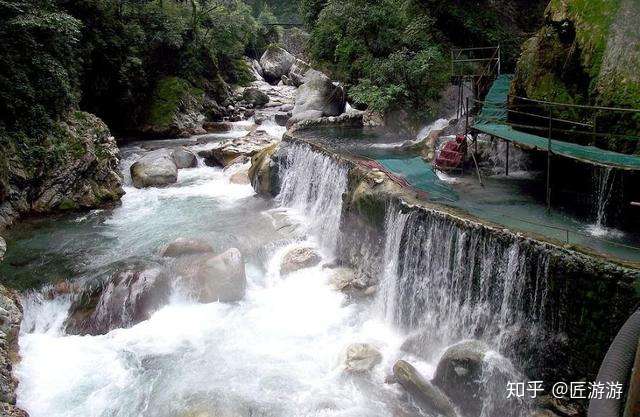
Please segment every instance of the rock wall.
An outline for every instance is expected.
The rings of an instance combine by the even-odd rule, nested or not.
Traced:
[[[16,402],[16,390],[18,382],[12,375],[13,364],[18,360],[18,347],[17,342],[22,316],[22,312],[17,293],[0,285],[0,415],[8,417],[25,417],[27,414],[15,406]]]
[[[32,144],[19,141],[1,143],[2,154],[0,158],[0,229],[12,224],[19,216],[27,214],[42,214],[70,210],[94,208],[117,202],[124,193],[119,168],[119,151],[115,140],[102,120],[91,114],[78,111],[73,113],[64,121],[59,123],[56,130],[48,137],[44,143]]]
[[[640,60],[640,3],[635,0],[551,0],[545,12],[545,22],[542,28],[523,45],[523,52],[518,62],[512,94],[540,100],[568,103],[633,108],[640,109],[640,74],[637,70]],[[589,136],[575,141],[627,153],[640,153],[640,146],[637,141],[619,140],[614,137],[606,137],[594,140]],[[608,112],[598,115],[598,125],[605,128],[620,125],[625,128],[617,133],[636,133],[640,128],[638,121],[623,115]],[[573,120],[583,118],[590,121],[593,115],[565,109],[560,115],[569,117]]]
[[[352,265],[372,282],[390,283],[396,300],[392,303],[385,301],[392,320],[409,330],[418,329],[429,320],[436,320],[445,332],[441,337],[464,336],[499,341],[501,351],[512,359],[532,378],[538,378],[550,383],[560,380],[592,380],[607,349],[621,325],[634,310],[640,298],[635,290],[640,274],[632,265],[621,265],[536,236],[525,236],[481,220],[457,210],[420,201],[412,190],[400,186],[384,173],[371,169],[353,158],[339,155],[318,145],[305,142],[287,134],[279,146],[258,157],[252,175],[258,192],[269,195],[277,194],[279,175],[272,175],[274,168],[283,169],[279,161],[287,152],[285,148],[304,143],[315,151],[349,166],[347,191],[344,195],[337,252],[341,263]],[[390,290],[379,284],[378,292]]]

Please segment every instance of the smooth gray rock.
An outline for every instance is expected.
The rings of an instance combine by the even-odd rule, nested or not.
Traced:
[[[314,266],[320,263],[321,259],[320,255],[312,248],[308,247],[298,247],[300,248],[295,248],[286,253],[281,262],[280,273],[284,275],[294,272],[298,270]]]
[[[198,239],[186,238],[180,237],[167,245],[162,251],[162,257],[172,257],[174,258],[186,255],[209,253],[213,253],[214,251],[213,247],[206,242]]]
[[[344,113],[346,102],[346,95],[343,88],[334,84],[328,77],[321,73],[314,73],[305,75],[306,82],[298,88],[293,113],[293,117],[308,111],[318,111],[322,113],[322,116],[336,116]]]
[[[420,405],[445,417],[457,417],[457,414],[451,401],[444,392],[424,378],[412,365],[405,361],[401,360],[396,362],[393,368],[393,374],[395,379]]]
[[[171,154],[172,158],[178,169],[188,168],[192,168],[197,167],[197,158],[195,154],[187,148],[183,147],[180,147],[172,150]]]
[[[319,76],[323,75],[321,72],[314,69],[307,63],[299,59],[297,59],[291,68],[288,77],[291,85],[298,87],[308,81],[308,77]]]
[[[283,75],[287,75],[296,58],[285,50],[275,45],[270,45],[263,54],[260,60],[260,66],[262,67],[264,78],[271,83],[278,83]]]
[[[376,348],[369,344],[363,343],[354,343],[347,347],[344,354],[344,359],[345,371],[351,373],[361,373],[369,371],[372,369],[382,361],[382,355]]]
[[[319,119],[323,116],[323,112],[319,110],[308,110],[297,113],[294,113],[287,122],[287,127],[297,123],[309,120],[314,120]]]
[[[502,386],[501,379],[505,380],[504,387],[510,376],[501,374],[501,370],[486,364],[485,359],[490,349],[488,345],[481,341],[475,340],[466,340],[451,346],[446,350],[439,362],[434,376],[433,383],[443,390],[452,401],[468,416],[478,416],[482,413],[483,399],[487,394],[487,389],[491,390],[490,386]]]
[[[177,182],[177,176],[178,168],[172,157],[171,153],[165,149],[159,149],[146,154],[133,164],[130,169],[132,179],[133,183],[136,188],[142,188],[156,186],[161,186],[171,184]]]
[[[79,295],[70,308],[68,317],[65,323],[66,332],[70,334],[89,335],[105,334],[116,328],[125,328],[148,319],[152,313],[168,303],[171,290],[171,282],[169,276],[157,265],[134,265],[116,273],[107,281],[98,285],[90,285],[80,290]]]

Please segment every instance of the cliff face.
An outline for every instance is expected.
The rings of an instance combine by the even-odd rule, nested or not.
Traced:
[[[522,54],[518,62],[512,94],[536,99],[568,103],[598,105],[640,109],[640,73],[637,69],[640,64],[640,3],[635,0],[551,0],[545,12],[545,22],[542,28],[524,44]],[[632,117],[611,114],[599,115],[598,124],[604,128],[608,125],[623,124],[625,128],[617,133],[638,132],[639,122]],[[592,144],[627,153],[640,152],[637,141],[618,140],[610,137]],[[588,121],[593,115],[579,114]]]
[[[102,120],[91,114],[78,111],[71,113],[64,122],[59,122],[43,142],[35,143],[25,136],[3,137],[0,143],[0,223],[0,229],[12,224],[21,215],[32,213],[41,214],[69,210],[93,208],[118,201],[124,193],[121,185],[122,179],[119,172],[119,151],[115,140]]]

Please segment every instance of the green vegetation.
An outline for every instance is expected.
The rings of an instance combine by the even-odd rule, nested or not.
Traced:
[[[310,52],[313,62],[347,84],[351,98],[358,104],[386,113],[401,109],[408,109],[418,113],[429,111],[449,81],[450,71],[448,50],[455,46],[490,46],[501,45],[507,65],[515,63],[524,34],[523,29],[529,28],[538,19],[532,18],[531,5],[526,10],[516,7],[517,1],[504,1],[455,2],[440,0],[302,0],[300,12],[311,31]],[[535,9],[542,2],[534,2]]]
[[[153,96],[148,120],[151,125],[165,128],[169,126],[173,119],[175,112],[180,108],[181,104],[188,100],[198,100],[202,101],[204,94],[203,90],[192,86],[189,82],[183,79],[175,77],[168,77],[161,79],[157,84]]]

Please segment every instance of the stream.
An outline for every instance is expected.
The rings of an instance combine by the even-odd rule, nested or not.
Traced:
[[[22,359],[15,372],[20,381],[17,403],[33,417],[101,416],[396,416],[402,408],[399,388],[383,383],[394,361],[404,356],[399,349],[403,337],[379,312],[374,301],[355,303],[329,285],[330,270],[319,266],[301,270],[284,278],[279,275],[279,263],[286,249],[304,244],[320,248],[324,264],[332,259],[339,215],[340,189],[327,187],[328,193],[309,206],[303,184],[291,183],[275,203],[256,197],[250,185],[229,183],[230,172],[200,164],[197,168],[180,170],[177,184],[164,188],[133,189],[127,168],[145,150],[135,145],[122,148],[122,168],[126,184],[122,205],[110,211],[95,211],[35,227],[22,235],[21,251],[38,250],[42,241],[52,242],[47,255],[54,253],[80,279],[134,260],[157,258],[158,248],[179,236],[203,238],[219,250],[237,246],[244,255],[248,284],[246,298],[235,304],[214,303],[200,304],[175,291],[170,303],[144,322],[100,336],[66,336],[63,327],[71,301],[63,296],[51,300],[36,291],[25,296],[20,352]],[[370,342],[380,350],[384,359],[369,378],[345,376],[341,359],[345,347],[354,342]],[[412,361],[429,376],[433,371],[433,363]],[[278,232],[277,225],[285,223],[290,233]],[[50,269],[59,273],[64,270],[53,265]]]

